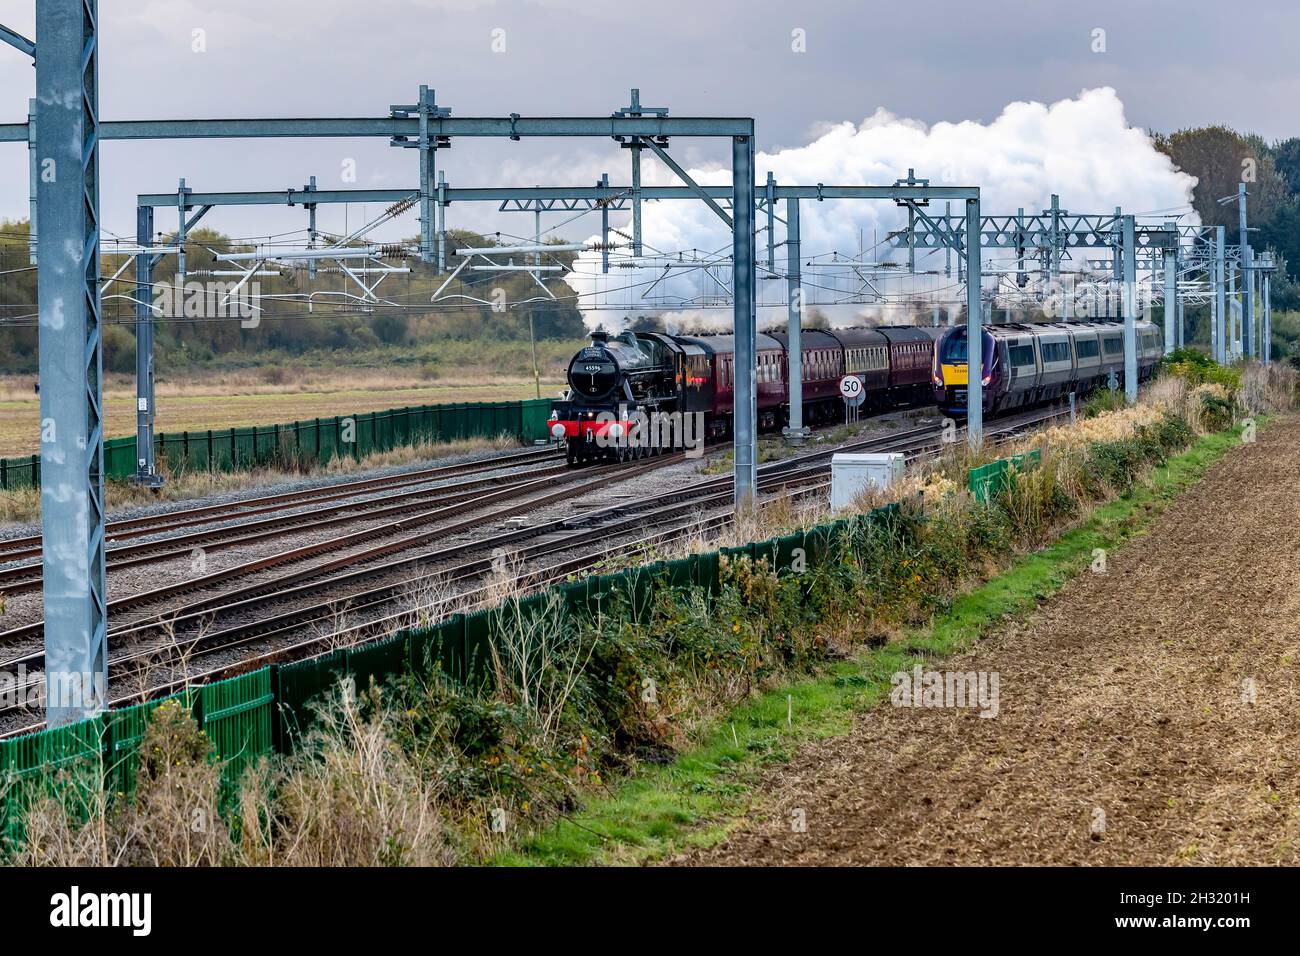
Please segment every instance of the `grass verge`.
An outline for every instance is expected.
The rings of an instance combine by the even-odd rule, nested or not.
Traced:
[[[710,729],[698,746],[667,764],[622,782],[572,816],[494,858],[498,865],[575,865],[640,863],[690,847],[712,845],[723,839],[749,809],[766,768],[784,761],[801,742],[848,733],[854,716],[888,694],[891,674],[968,649],[1002,620],[1027,614],[1091,562],[1095,548],[1113,551],[1144,531],[1174,498],[1203,477],[1210,465],[1240,441],[1235,432],[1208,434],[1152,472],[1127,495],[1097,508],[1081,523],[1038,551],[1021,556],[1003,573],[955,600],[948,612],[935,617],[927,628],[828,668],[815,678],[783,686],[739,707]]]

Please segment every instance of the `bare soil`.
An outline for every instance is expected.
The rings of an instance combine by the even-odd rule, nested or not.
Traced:
[[[971,710],[892,707],[888,700],[859,718],[851,735],[810,744],[766,780],[750,813],[721,845],[672,860],[679,865],[1292,864],[1300,863],[1300,586],[1300,420],[1291,417],[1261,431],[1257,443],[1236,448],[1154,520],[1146,535],[1109,557],[1106,573],[1082,573],[1026,620],[987,637],[976,650],[935,669],[998,673],[1000,713],[988,720]],[[807,832],[793,832],[795,810],[803,810]]]

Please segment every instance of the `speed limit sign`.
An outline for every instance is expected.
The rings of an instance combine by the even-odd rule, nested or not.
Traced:
[[[857,375],[846,375],[839,381],[839,392],[846,405],[853,407],[861,404],[865,398],[865,391],[862,380]]]

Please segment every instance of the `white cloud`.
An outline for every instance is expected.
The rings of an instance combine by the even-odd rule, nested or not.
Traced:
[[[1062,206],[1074,213],[1110,214],[1117,206],[1135,214],[1188,210],[1195,179],[1175,169],[1144,132],[1128,125],[1122,102],[1111,88],[1098,88],[1055,103],[1021,102],[1009,103],[993,121],[926,124],[879,110],[860,124],[845,122],[823,127],[819,137],[804,146],[757,154],[756,171],[760,184],[770,169],[780,184],[890,184],[914,169],[916,176],[938,184],[981,186],[982,213],[1009,215],[1021,207],[1032,213],[1047,207],[1052,193],[1059,194]],[[802,247],[805,259],[835,251],[849,255],[857,253],[861,235],[868,250],[888,232],[906,224],[906,212],[888,201],[802,202]],[[730,232],[702,202],[676,201],[645,205],[643,232],[646,244],[666,254],[693,249],[716,250],[729,246]],[[583,294],[653,279],[662,269],[622,270],[613,276],[574,276],[571,281]],[[702,184],[729,180],[727,170],[716,167],[687,170]],[[694,276],[666,280],[664,287],[684,296],[694,295],[698,279]],[[599,255],[584,254],[580,270],[599,273]],[[638,293],[607,296],[609,304],[635,303]],[[900,257],[881,246],[867,258]],[[669,182],[662,169],[652,180]],[[777,225],[777,240],[784,239],[782,226]],[[766,239],[759,235],[760,255]],[[935,268],[933,257],[924,267]]]

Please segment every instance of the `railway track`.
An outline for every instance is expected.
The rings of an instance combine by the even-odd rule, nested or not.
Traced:
[[[450,584],[481,576],[497,567],[496,550],[532,536],[542,539],[511,551],[510,560],[528,561],[591,544],[591,529],[565,530],[571,519],[559,519],[544,526],[497,534],[474,544],[473,551],[484,556],[457,561],[449,567],[404,578],[376,587],[220,630],[204,629],[216,619],[213,611],[198,609],[166,621],[155,620],[114,630],[112,637],[138,645],[174,634],[177,629],[192,636],[168,639],[164,646],[144,647],[112,657],[109,662],[110,687],[171,666],[187,666],[197,659],[227,652],[255,642],[291,635],[317,625],[336,622],[340,615],[354,615],[386,608],[432,578]],[[647,521],[677,520],[631,546],[643,550],[658,541],[669,541],[686,529],[709,529],[726,523],[730,517],[716,515],[701,522],[688,515],[704,507],[728,507],[732,501],[732,490],[727,486],[701,497],[675,492],[645,500],[647,504],[662,500],[670,502],[599,524],[600,541],[626,533]],[[463,547],[453,547],[275,592],[270,602],[247,598],[222,604],[219,609],[226,615],[236,615],[380,575],[445,561],[465,552]],[[611,545],[565,561],[541,574],[535,572],[517,577],[512,587],[534,588],[628,551],[628,545]],[[826,476],[796,475],[761,477],[760,491],[804,485],[803,494],[813,493],[826,487]],[[15,672],[42,667],[44,654],[35,652],[2,662],[0,668]],[[402,612],[352,627],[349,632],[366,633],[402,617]],[[490,590],[486,585],[448,598],[436,607],[462,603]],[[44,677],[36,672],[18,687],[24,700],[41,687]],[[336,628],[294,646],[308,647],[335,640]],[[0,716],[20,708],[0,708]]]
[[[328,571],[372,560],[493,522],[514,518],[520,513],[518,504],[465,519],[463,514],[539,491],[544,493],[521,503],[532,509],[653,471],[682,460],[681,453],[646,460],[632,465],[608,465],[593,469],[567,470],[563,477],[534,477],[513,486],[424,512],[409,514],[386,524],[310,543],[147,591],[138,592],[108,602],[109,614],[146,606],[275,567],[292,564],[333,552],[359,546],[362,550],[233,593],[243,596],[275,590]],[[0,632],[0,646],[43,636],[43,620]],[[414,534],[402,534],[409,529],[437,523],[445,518],[454,522]],[[370,540],[397,533],[398,538],[379,545],[367,546]],[[189,548],[178,551],[176,557],[190,554]],[[120,629],[109,626],[110,636]],[[257,540],[267,537],[267,533],[258,533]],[[559,484],[558,490],[545,490]]]
[[[525,465],[558,458],[557,450],[548,446],[544,449],[531,449],[506,453],[472,461],[402,473],[330,484],[317,487],[243,499],[236,501],[183,509],[129,519],[106,522],[106,537],[111,541],[150,534],[241,516],[268,513],[278,508],[289,508],[312,501],[331,500],[375,490],[388,489],[453,477]],[[31,535],[0,540],[0,563],[41,556],[41,535]]]
[[[416,478],[406,475],[306,490],[307,498],[287,494],[247,500],[230,506],[210,506],[167,515],[168,521],[155,524],[144,524],[155,519],[131,519],[125,529],[109,524],[108,540],[148,535],[215,522],[239,522],[214,529],[201,530],[132,545],[108,546],[107,565],[111,571],[190,556],[197,547],[205,552],[225,550],[269,540],[293,528],[319,529],[415,513],[408,521],[418,521],[435,512],[419,512],[434,500],[442,506],[484,504],[535,488],[546,478],[564,479],[571,472],[552,449],[515,456],[520,459],[479,469],[487,472],[534,463],[555,462],[550,466],[528,472],[524,482],[518,473],[473,478],[450,485],[392,491],[449,476],[441,469],[431,469]],[[0,570],[0,592],[13,596],[41,588],[43,579],[41,564],[22,564]],[[284,514],[286,510],[308,504],[347,498],[378,490],[392,493]],[[0,561],[16,560],[18,555],[40,556],[39,546],[0,553]],[[511,487],[495,495],[482,495],[482,488],[503,483]],[[276,512],[282,512],[250,521],[245,519]],[[467,466],[447,466],[455,471]]]
[[[513,546],[512,559],[524,562],[582,548],[582,553],[538,571],[518,576],[514,586],[525,590],[540,587],[615,556],[641,553],[692,528],[708,530],[730,522],[729,513],[700,517],[703,510],[729,508],[732,496],[732,477],[720,476],[652,497],[619,503],[578,515],[493,534],[479,540],[333,574],[354,563],[345,558],[326,567],[310,568],[111,630],[114,641],[135,648],[110,660],[110,685],[135,682],[145,687],[148,674],[179,668],[186,672],[183,682],[195,681],[192,665],[197,659],[232,652],[259,642],[290,638],[308,628],[333,625],[325,632],[201,674],[205,678],[249,666],[249,661],[291,657],[330,641],[350,642],[411,620],[411,610],[385,614],[398,599],[410,596],[433,577],[449,585],[479,577],[497,566],[493,555]],[[827,487],[826,460],[837,453],[858,450],[907,451],[914,457],[936,453],[943,443],[940,429],[923,427],[806,453],[760,466],[760,493],[815,494]],[[1048,411],[1008,419],[991,429],[990,439],[1005,441],[1024,430],[1065,413]],[[43,656],[37,651],[0,664],[9,671],[42,667]],[[628,542],[586,549],[593,540],[604,542],[648,525],[657,530]],[[270,615],[264,613],[274,605],[317,597],[324,591],[336,596]],[[433,611],[474,599],[488,590],[484,585],[443,600]],[[385,575],[394,578],[378,586],[337,596],[339,591]],[[169,683],[136,691],[129,699],[166,693]],[[339,618],[372,615],[366,622],[339,628]],[[252,620],[217,628],[219,620],[250,615]],[[601,485],[630,476],[621,474],[600,478]],[[29,690],[44,680],[33,675],[24,687]]]

